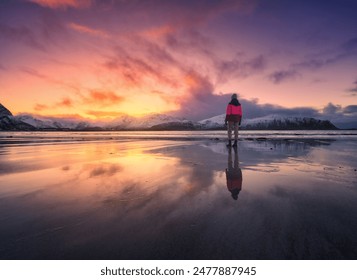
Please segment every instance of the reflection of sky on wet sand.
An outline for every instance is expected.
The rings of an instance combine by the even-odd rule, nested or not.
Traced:
[[[226,184],[226,169],[228,165],[228,151],[223,142],[205,141],[145,141],[46,145],[0,146],[0,222],[2,226],[0,233],[0,258],[7,259],[241,259],[348,259],[357,257],[356,242],[357,219],[356,192],[357,178],[355,153],[357,144],[352,141],[243,141],[239,143],[238,155],[243,181],[238,200],[233,200]]]

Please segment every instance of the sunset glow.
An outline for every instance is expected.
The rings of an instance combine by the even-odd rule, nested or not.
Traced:
[[[114,119],[123,114],[138,116],[154,113],[161,113],[198,120],[224,113],[225,106],[232,93],[237,93],[249,117],[257,117],[261,111],[268,113],[278,110],[292,110],[298,114],[308,111],[313,115],[319,114],[327,118],[337,117],[342,121],[349,122],[357,117],[356,74],[357,49],[355,28],[357,24],[355,14],[356,4],[351,1],[331,1],[327,4],[323,1],[250,1],[246,0],[234,1],[117,1],[73,0],[17,0],[1,2],[0,7],[0,102],[9,108],[14,114],[27,113],[46,116],[73,116],[92,119]]]

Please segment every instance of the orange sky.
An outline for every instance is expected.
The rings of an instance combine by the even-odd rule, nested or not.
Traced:
[[[303,5],[294,11],[289,9],[280,1],[272,1],[282,4],[276,8],[260,1],[212,1],[192,3],[192,1],[145,1],[121,2],[61,0],[33,0],[29,1],[12,1],[0,4],[0,42],[2,46],[0,65],[0,101],[14,113],[29,113],[43,115],[79,115],[86,118],[114,118],[122,114],[139,115],[154,113],[173,113],[189,118],[190,111],[197,111],[196,118],[210,117],[224,112],[224,108],[216,108],[215,100],[228,100],[231,93],[237,92],[242,100],[287,108],[306,107],[321,111],[329,104],[343,108],[356,104],[356,38],[351,24],[357,22],[347,10],[342,8]],[[305,10],[306,23],[296,24]],[[316,19],[319,13],[327,15],[325,21]]]

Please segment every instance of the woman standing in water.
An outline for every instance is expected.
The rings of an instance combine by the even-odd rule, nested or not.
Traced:
[[[231,102],[227,105],[226,112],[225,125],[227,126],[228,124],[227,130],[228,128],[228,142],[227,146],[230,147],[232,146],[232,130],[234,130],[234,142],[233,147],[237,147],[238,133],[238,129],[241,123],[242,115],[242,107],[240,103],[237,98],[237,94],[233,94],[231,97]]]

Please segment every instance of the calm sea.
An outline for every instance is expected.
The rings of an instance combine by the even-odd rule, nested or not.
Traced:
[[[356,131],[241,131],[237,150],[226,148],[226,135],[224,131],[162,132],[0,132],[0,259],[161,259],[357,259],[357,138]]]

